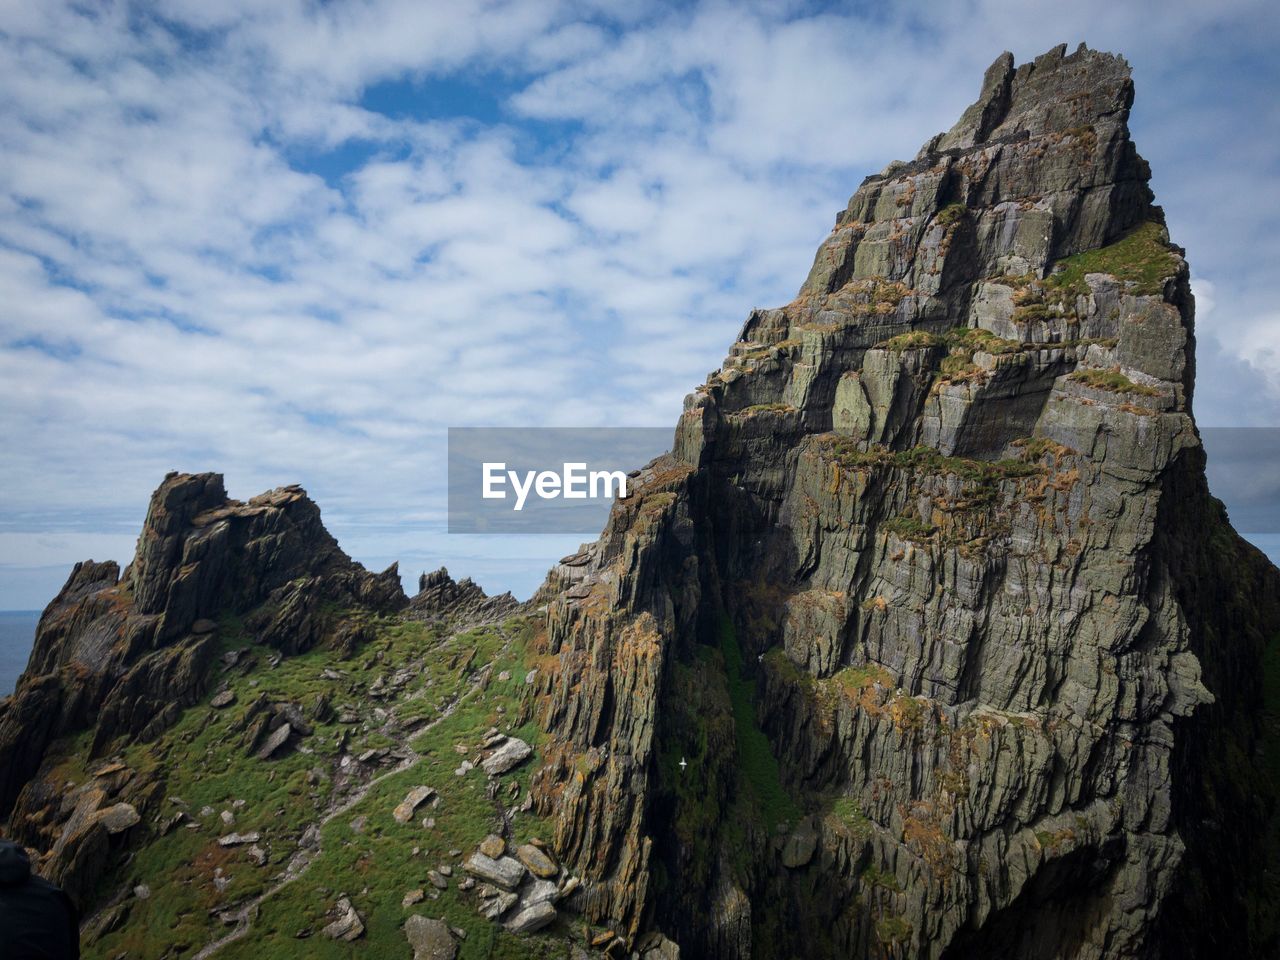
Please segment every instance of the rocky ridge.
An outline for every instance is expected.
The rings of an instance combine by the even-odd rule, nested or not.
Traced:
[[[152,742],[203,696],[215,673],[215,618],[244,616],[259,643],[282,654],[299,653],[324,642],[348,650],[366,636],[358,611],[395,611],[406,604],[395,565],[376,576],[349,559],[321,524],[319,509],[298,486],[281,488],[244,502],[229,499],[218,474],[187,475],[172,473],[153,494],[133,562],[121,573],[116,563],[78,563],[62,590],[42,615],[28,666],[12,696],[0,702],[0,811],[14,837],[50,855],[44,871],[79,896],[92,889],[108,852],[134,824],[107,818],[112,809],[154,809],[162,797],[163,782],[106,766],[75,793],[63,795],[58,785],[36,777],[49,747],[60,738],[88,731],[88,759],[108,756],[120,743]],[[265,758],[280,750],[294,731],[310,733],[296,705],[274,705],[261,701],[250,708],[247,748]]]

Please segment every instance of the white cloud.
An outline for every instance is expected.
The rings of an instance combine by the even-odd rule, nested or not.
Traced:
[[[787,301],[802,282],[814,250],[857,181],[946,127],[976,93],[981,70],[1006,46],[1023,58],[1080,36],[1130,55],[1140,84],[1134,126],[1177,240],[1188,246],[1202,308],[1199,414],[1216,422],[1279,411],[1214,386],[1248,370],[1254,382],[1280,383],[1270,272],[1280,247],[1267,212],[1275,208],[1276,105],[1263,96],[1278,28],[1261,3],[1144,5],[975,2],[949,6],[906,4],[876,15],[813,13],[799,3],[665,5],[518,0],[426,5],[400,0],[218,4],[171,0],[149,12],[124,4],[0,4],[0,277],[0,377],[8,388],[0,414],[0,564],[64,562],[116,542],[84,539],[138,522],[149,491],[168,468],[224,470],[238,495],[294,480],[307,484],[351,552],[367,558],[454,556],[515,584],[510,548],[442,536],[444,427],[465,424],[674,424],[681,398],[718,364],[748,309]],[[392,117],[363,105],[370,85],[409,80],[419,99]],[[465,119],[485,97],[498,97],[499,122]],[[22,537],[56,537],[57,551],[37,561]],[[528,549],[535,576],[556,556]]]

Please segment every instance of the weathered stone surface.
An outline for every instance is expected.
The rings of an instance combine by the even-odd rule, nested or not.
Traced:
[[[782,862],[785,867],[792,869],[800,868],[808,864],[812,860],[818,844],[818,835],[814,830],[806,826],[791,833],[787,838],[784,844],[781,855]]]
[[[277,753],[284,745],[288,743],[293,733],[293,729],[289,723],[285,722],[268,734],[266,738],[258,749],[255,755],[257,759],[262,760],[268,759]]]
[[[423,803],[430,799],[435,793],[434,788],[419,785],[409,791],[404,800],[393,810],[393,817],[397,822],[406,823],[413,819],[416,809]]]
[[[121,802],[95,814],[94,820],[105,828],[109,834],[116,834],[121,833],[138,824],[141,818],[138,812],[131,804]]]
[[[519,910],[503,922],[507,930],[517,934],[534,932],[547,926],[555,920],[557,915],[554,905],[546,901],[542,901]]]
[[[1068,960],[1274,954],[1273,915],[1265,911],[1273,802],[1260,773],[1275,744],[1263,717],[1262,650],[1280,630],[1280,578],[1234,531],[1207,489],[1191,405],[1195,347],[1188,267],[1168,238],[1126,123],[1133,87],[1122,59],[1060,47],[1021,67],[1002,55],[957,126],[860,185],[824,243],[795,302],[751,313],[723,365],[687,400],[671,453],[637,471],[599,541],[556,564],[531,608],[538,612],[522,714],[494,720],[510,730],[534,717],[548,737],[523,798],[509,778],[486,786],[513,836],[532,805],[553,824],[559,871],[488,842],[466,864],[485,884],[465,900],[525,931],[574,910],[611,955],[727,959],[780,956],[1058,957]],[[163,784],[108,764],[79,787],[39,772],[55,739],[88,730],[93,759],[156,737],[213,689],[321,642],[347,657],[372,635],[366,613],[403,605],[394,570],[371,576],[339,552],[302,490],[286,487],[243,504],[228,499],[217,475],[173,475],[155,493],[133,565],[80,563],[42,619],[30,665],[13,696],[0,701],[0,816],[17,836],[38,839],[48,873],[81,901],[99,889],[102,864],[130,863],[133,819],[163,825]],[[415,672],[383,670],[375,656],[324,673],[344,723],[386,729]],[[199,719],[228,728],[249,757],[278,737],[300,748],[326,707],[266,699]],[[504,616],[515,604],[441,572],[424,576],[409,615],[444,625]],[[460,777],[478,760],[493,779],[526,760],[530,746],[493,732],[459,745]],[[219,656],[210,623],[236,616],[259,644]],[[346,898],[328,918],[329,936],[361,936],[363,921]],[[451,665],[485,697],[495,692],[487,667],[465,659]],[[378,772],[342,753],[341,788],[354,788]],[[380,748],[360,757],[387,766],[410,756]],[[314,826],[288,871],[320,847]],[[234,895],[230,874],[217,870],[212,888]],[[113,907],[88,933],[124,922]]]
[[[414,914],[407,919],[404,926],[405,935],[414,953],[414,960],[453,960],[457,955],[457,945],[452,936],[449,928],[443,921]]]
[[[474,853],[464,864],[464,869],[482,881],[488,882],[509,890],[514,890],[526,876],[526,868],[517,860],[508,856],[493,859],[481,853]]]
[[[545,852],[532,844],[524,844],[516,847],[514,853],[517,859],[534,875],[541,878],[553,878],[558,875],[559,867],[555,860]]]
[[[216,709],[223,709],[235,703],[236,695],[234,691],[230,689],[225,689],[214,695],[210,702],[211,706]]]
[[[496,896],[486,899],[482,904],[480,910],[481,914],[492,921],[499,918],[519,902],[519,897],[513,892],[500,892]]]
[[[254,831],[245,833],[233,833],[225,835],[219,838],[218,842],[220,846],[226,847],[257,843],[261,838],[258,832]]]
[[[419,592],[409,601],[408,614],[413,617],[431,622],[463,622],[474,624],[500,619],[511,614],[519,604],[509,592],[491,597],[487,596],[481,587],[468,578],[455,582],[445,567],[431,573],[423,573],[419,579]]]
[[[336,918],[324,927],[322,933],[331,939],[350,942],[360,938],[365,932],[363,920],[350,901],[345,897],[339,900],[335,908]]]
[[[487,775],[492,777],[504,774],[522,763],[532,755],[532,747],[523,740],[513,737],[507,737],[489,756],[482,761],[481,765]]]
[[[506,845],[502,837],[492,834],[490,834],[483,839],[478,847],[479,852],[490,859],[496,859],[500,857],[505,853]]]
[[[908,163],[893,163],[855,191],[792,304],[751,313],[724,363],[686,402],[671,452],[638,471],[597,543],[555,567],[535,599],[548,610],[533,687],[539,722],[550,735],[532,791],[540,812],[556,817],[555,848],[585,886],[571,898],[589,921],[608,926],[632,950],[649,915],[689,955],[729,960],[792,954],[783,931],[805,930],[807,956],[1060,957],[1081,960],[1266,950],[1239,906],[1220,891],[1259,882],[1267,856],[1236,839],[1225,856],[1197,816],[1230,806],[1233,838],[1266,833],[1265,813],[1243,801],[1214,752],[1259,750],[1260,689],[1236,678],[1257,672],[1263,637],[1280,634],[1277,571],[1236,536],[1208,494],[1191,410],[1194,308],[1182,251],[1171,245],[1126,123],[1134,89],[1121,57],[1061,47],[1018,67],[1006,53],[987,72],[978,102]],[[731,798],[757,796],[822,813],[785,834],[723,816]],[[777,759],[777,770],[738,766],[744,743]],[[666,757],[698,757],[695,800],[684,778]],[[669,882],[650,883],[656,861]]]
[[[540,903],[549,902],[554,903],[559,897],[560,891],[555,883],[545,880],[537,879],[526,884],[519,890],[519,909],[523,910],[529,907]]]
[[[346,557],[322,526],[318,508],[298,486],[281,488],[242,503],[227,497],[220,474],[170,474],[153,494],[138,549],[123,582],[117,563],[79,563],[41,618],[28,666],[12,698],[0,702],[0,818],[9,817],[18,792],[36,775],[48,746],[58,737],[91,728],[90,756],[104,756],[120,738],[148,742],[176,721],[184,709],[199,702],[212,682],[216,618],[226,614],[240,616],[261,642],[291,653],[316,645],[343,627],[332,611],[345,607],[392,611],[406,603],[395,568],[374,576]],[[47,813],[31,811],[43,823]]]

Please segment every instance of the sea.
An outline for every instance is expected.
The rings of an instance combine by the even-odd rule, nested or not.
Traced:
[[[0,611],[0,697],[4,697],[13,692],[20,674],[25,669],[34,639],[36,627],[40,616],[40,611]]]

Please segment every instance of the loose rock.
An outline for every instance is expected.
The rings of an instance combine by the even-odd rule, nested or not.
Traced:
[[[365,930],[362,918],[351,903],[349,899],[344,897],[338,901],[337,906],[338,917],[323,928],[323,933],[332,939],[349,942],[357,939],[362,936]]]
[[[481,765],[488,776],[497,776],[505,773],[527,760],[532,754],[532,747],[527,743],[519,738],[509,737],[496,749],[494,753],[484,760]]]
[[[436,794],[434,788],[419,785],[410,790],[403,801],[393,811],[394,818],[397,822],[406,823],[413,819],[416,808]]]
[[[464,869],[479,879],[512,891],[519,885],[526,875],[525,867],[516,859],[506,856],[495,859],[488,857],[481,853],[475,853],[464,863]]]
[[[547,853],[532,844],[523,844],[515,848],[514,854],[524,866],[537,877],[544,878],[552,878],[558,875],[559,866]]]
[[[404,926],[405,935],[414,953],[414,960],[454,960],[457,954],[457,947],[448,927],[443,921],[414,914],[407,919]]]

